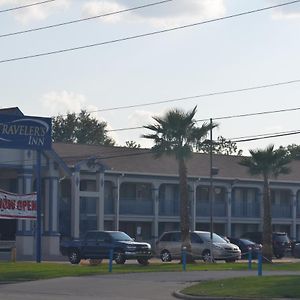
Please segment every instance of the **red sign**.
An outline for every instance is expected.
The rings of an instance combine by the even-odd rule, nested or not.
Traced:
[[[17,194],[11,193],[1,190],[0,191],[0,218],[11,219],[36,219],[37,213],[36,197],[36,193],[26,194]]]

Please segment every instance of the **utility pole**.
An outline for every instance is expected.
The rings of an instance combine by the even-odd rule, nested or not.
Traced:
[[[213,256],[213,172],[212,153],[213,147],[212,142],[213,144],[212,133],[212,118],[210,118],[210,161],[210,190],[209,194],[210,210],[210,250],[211,262],[213,262],[214,261]]]

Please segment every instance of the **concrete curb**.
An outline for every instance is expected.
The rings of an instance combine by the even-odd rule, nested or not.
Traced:
[[[172,294],[175,298],[187,300],[255,300],[253,299],[258,300],[260,299],[265,300],[268,298],[253,298],[234,297],[219,297],[203,296],[199,296],[187,295],[182,293],[178,290],[179,291],[174,291]],[[296,300],[300,298],[269,298],[267,299],[270,300]]]
[[[229,300],[252,300],[256,299],[257,300],[259,298],[249,298],[231,297],[220,297],[202,296],[198,296],[188,295],[184,294],[179,291],[174,291],[172,295],[177,298],[179,299],[192,300]],[[271,300],[273,299],[269,299],[267,300]],[[266,299],[265,297],[264,299]],[[277,300],[279,300],[278,298]]]

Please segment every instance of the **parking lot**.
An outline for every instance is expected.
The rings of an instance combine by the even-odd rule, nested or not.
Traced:
[[[43,280],[13,284],[2,285],[0,289],[0,299],[15,300],[66,300],[70,299],[75,300],[83,300],[87,299],[92,300],[150,300],[174,300],[172,293],[196,282],[217,279],[245,276],[257,276],[256,271],[194,271],[192,272],[176,272],[142,273],[116,274],[78,277],[67,277],[55,279]],[[300,275],[300,272],[265,272],[264,275],[275,274],[295,274]]]

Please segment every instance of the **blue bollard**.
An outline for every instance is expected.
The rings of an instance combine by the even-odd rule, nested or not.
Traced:
[[[251,270],[252,268],[252,249],[250,249],[248,253],[248,270]]]
[[[260,250],[258,253],[258,276],[262,276],[262,253]]]
[[[182,267],[183,271],[186,271],[186,247],[183,247],[182,250]]]
[[[109,272],[111,273],[112,272],[112,268],[113,256],[113,249],[110,249],[109,254]]]

